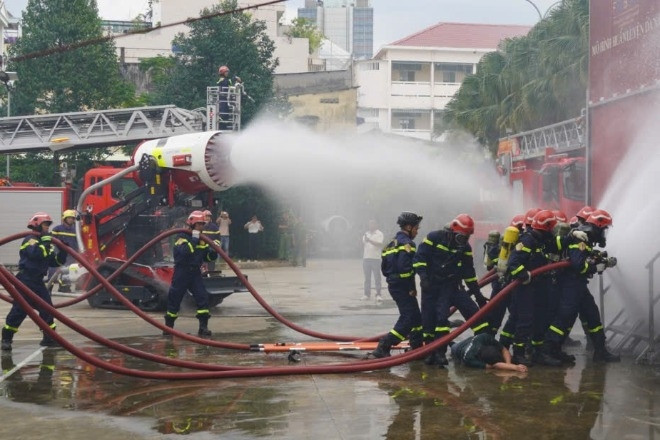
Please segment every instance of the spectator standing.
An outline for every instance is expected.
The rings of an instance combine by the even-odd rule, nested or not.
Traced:
[[[244,229],[248,230],[248,260],[254,260],[256,261],[259,256],[258,239],[258,234],[264,230],[262,223],[258,219],[256,215],[253,215],[250,220],[244,225]]]
[[[227,211],[221,211],[220,216],[216,220],[217,225],[218,223],[221,246],[222,250],[229,256],[229,246],[230,238],[229,227],[232,222]]]
[[[378,228],[376,220],[369,220],[368,229],[362,237],[363,245],[363,261],[364,283],[364,294],[361,300],[369,300],[371,296],[371,279],[373,275],[376,291],[376,299],[377,303],[382,303],[381,288],[381,276],[380,272],[381,258],[381,254],[384,243],[384,235]]]

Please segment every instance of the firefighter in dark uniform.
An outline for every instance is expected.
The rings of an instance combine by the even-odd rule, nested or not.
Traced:
[[[509,316],[505,324],[500,332],[500,336],[499,341],[505,348],[509,349],[513,342],[515,329],[515,322],[512,318],[510,308],[512,295],[510,294],[503,302],[509,310]],[[526,214],[520,214],[513,217],[509,226],[515,227],[519,230],[519,234],[523,232],[525,228]],[[502,289],[505,285],[506,265],[509,261],[501,262],[498,261],[498,268],[503,267],[504,269],[498,272],[500,276],[499,282]],[[504,310],[500,311],[498,307],[495,312],[495,317],[489,319],[497,320],[500,312],[503,313],[502,320],[504,315]]]
[[[539,277],[532,280],[530,271],[549,264],[544,250],[552,238],[552,231],[556,223],[554,215],[550,210],[540,210],[533,218],[529,229],[524,232],[509,259],[507,269],[508,280],[519,280],[523,283],[516,288],[512,295],[511,306],[510,310],[515,326],[513,342],[513,363],[531,366],[531,362],[525,355],[527,345],[531,342],[534,320],[534,310],[540,310],[539,304],[547,301],[549,283],[547,277]]]
[[[57,238],[70,248],[77,250],[77,243],[75,225],[76,211],[72,209],[63,211],[62,216],[62,223],[52,228],[52,233],[53,237]],[[58,292],[65,293],[71,292],[71,285],[64,282],[61,275],[57,278],[58,286]],[[69,256],[64,264],[69,264],[74,263],[73,258]],[[49,272],[49,276],[53,274]]]
[[[380,358],[390,356],[390,348],[409,337],[410,347],[414,349],[422,346],[422,325],[420,309],[418,304],[413,265],[413,260],[416,249],[414,239],[417,234],[422,217],[412,212],[402,212],[396,221],[400,228],[395,237],[387,244],[382,253],[381,270],[388,284],[388,291],[397,305],[400,315],[392,330],[380,339],[377,347],[372,353],[373,357]]]
[[[230,69],[225,65],[219,67],[218,72],[220,76],[219,80],[217,82],[219,89],[219,112],[218,116],[219,120],[219,128],[226,130],[232,129],[232,125],[233,119],[231,114],[230,97],[229,88],[243,82],[238,76],[230,77]]]
[[[423,337],[426,344],[430,343],[447,335],[450,331],[449,319],[451,306],[455,306],[466,320],[472,317],[486,301],[479,288],[474,266],[472,249],[468,241],[470,236],[474,233],[474,221],[468,214],[460,214],[445,228],[430,232],[421,244],[415,259],[415,269],[421,278]],[[425,360],[425,364],[443,366],[448,364],[445,345],[434,352]],[[472,329],[475,334],[489,330],[488,322],[477,322]],[[469,295],[463,290],[462,281],[467,285]],[[469,296],[473,295],[479,306]]]
[[[499,260],[499,256],[501,248],[501,234],[497,231],[490,231],[487,242],[484,245],[484,265],[488,272],[496,268]],[[496,336],[505,314],[508,301],[508,296],[504,301],[500,302],[494,310],[488,315],[487,319],[490,327],[489,332],[494,336]],[[490,298],[493,299],[501,291],[503,284],[497,276],[491,283],[491,293]]]
[[[16,277],[42,299],[52,306],[51,296],[46,286],[44,280],[49,268],[61,266],[66,260],[68,254],[63,249],[59,249],[52,244],[52,236],[49,231],[52,220],[48,214],[43,212],[37,212],[30,219],[27,227],[40,235],[28,235],[21,244],[19,254],[19,271]],[[13,338],[27,315],[18,302],[14,302],[6,318],[5,325],[2,330],[1,350],[11,351]],[[57,328],[53,318],[49,312],[35,306],[28,300],[39,313],[40,317],[53,329]],[[45,332],[39,345],[53,348],[59,344]]]
[[[607,228],[612,225],[612,218],[606,210],[597,209],[587,218],[586,222],[578,227],[578,231],[584,232],[587,236],[587,241],[582,241],[574,234],[569,234],[567,241],[567,254],[570,264],[562,281],[562,288],[558,313],[547,330],[544,350],[543,363],[554,366],[560,359],[559,351],[562,343],[579,314],[585,319],[587,330],[594,346],[593,361],[598,362],[620,362],[620,357],[609,352],[605,345],[605,335],[598,308],[593,297],[588,288],[589,279],[596,273],[601,274],[607,267],[614,267],[617,263],[616,259],[611,257],[604,257],[599,251],[594,251],[593,247],[597,245],[604,249],[606,242],[605,236]]]
[[[200,240],[200,234],[206,224],[203,211],[193,211],[189,216],[186,223],[191,230],[191,234],[185,233],[178,234],[173,251],[175,264],[171,287],[168,293],[168,300],[167,311],[165,315],[165,323],[168,327],[173,328],[185,293],[189,290],[192,294],[197,306],[196,316],[199,322],[198,335],[204,337],[211,336],[211,332],[208,328],[208,323],[210,316],[208,293],[203,283],[201,271],[201,264],[216,260],[218,255],[207,243]]]

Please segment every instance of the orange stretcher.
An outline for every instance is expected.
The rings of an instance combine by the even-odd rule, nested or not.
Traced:
[[[300,352],[304,351],[309,352],[350,351],[372,351],[376,349],[378,342],[362,342],[358,341],[348,342],[337,342],[321,341],[319,342],[291,342],[256,344],[250,346],[251,351],[258,351],[267,353],[288,352]],[[409,341],[404,341],[390,348],[394,350],[398,349],[405,350],[409,348]]]

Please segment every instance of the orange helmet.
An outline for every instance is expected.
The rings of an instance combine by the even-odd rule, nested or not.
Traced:
[[[189,216],[186,221],[186,224],[191,227],[193,227],[197,223],[206,223],[204,213],[201,211],[197,210],[192,212]]]
[[[514,216],[511,221],[510,226],[516,227],[520,229],[524,226],[525,220],[525,215],[523,214],[519,214],[515,216]]]
[[[567,223],[568,221],[566,214],[559,210],[554,210],[552,211],[557,221],[558,222]]]
[[[525,217],[525,222],[524,220],[525,225],[531,225],[534,217],[541,209],[537,208],[531,208],[526,212]]]
[[[580,209],[576,215],[577,219],[579,220],[586,221],[589,216],[594,212],[594,209],[590,206],[586,205]]]
[[[225,73],[229,72],[229,68],[225,65],[223,65],[219,67],[218,72],[220,75],[224,75]]]
[[[533,218],[531,225],[532,229],[544,231],[548,232],[552,232],[553,229],[557,222],[556,218],[552,211],[548,210],[540,210]]]
[[[601,209],[595,209],[589,216],[586,220],[586,224],[587,223],[591,224],[600,228],[605,228],[612,225],[612,218],[610,214],[606,211]]]
[[[450,224],[450,229],[455,232],[465,235],[472,235],[474,232],[474,221],[469,215],[465,214],[459,214]]]
[[[52,218],[47,213],[43,212],[36,212],[30,219],[28,223],[27,228],[35,230],[39,229],[43,223],[47,223],[52,224]]]

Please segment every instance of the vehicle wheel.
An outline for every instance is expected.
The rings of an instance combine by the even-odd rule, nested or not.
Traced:
[[[150,285],[145,287],[154,295],[154,299],[152,301],[144,302],[139,306],[141,310],[150,312],[155,311],[164,311],[167,307],[167,291],[163,291],[154,286]]]

